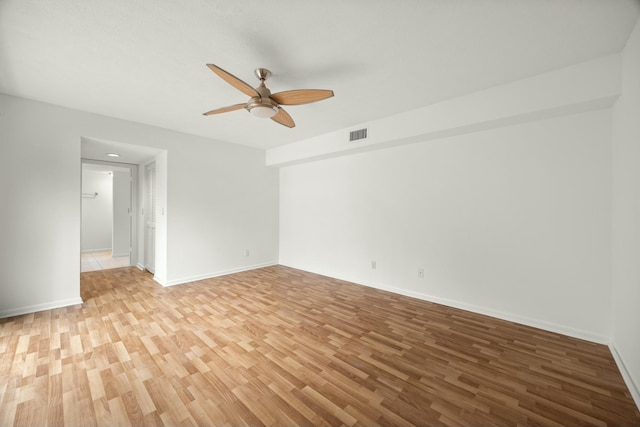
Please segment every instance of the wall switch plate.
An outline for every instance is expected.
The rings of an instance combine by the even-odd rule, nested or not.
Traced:
[[[418,268],[418,278],[424,278],[424,269],[420,268],[419,270]]]
[[[371,264],[371,268],[375,270],[377,268],[377,264],[376,261],[372,261]]]

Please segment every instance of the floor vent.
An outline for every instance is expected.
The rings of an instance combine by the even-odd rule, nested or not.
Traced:
[[[363,128],[358,130],[352,131],[351,130],[349,140],[350,142],[354,141],[367,138],[367,128]]]

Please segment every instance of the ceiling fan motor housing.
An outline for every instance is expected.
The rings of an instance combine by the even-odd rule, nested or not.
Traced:
[[[256,117],[265,118],[273,117],[279,110],[278,104],[270,98],[271,92],[265,85],[265,79],[269,77],[271,73],[267,69],[259,68],[254,71],[260,80],[260,85],[255,90],[261,96],[257,97],[252,97],[248,102],[246,108],[250,113]]]

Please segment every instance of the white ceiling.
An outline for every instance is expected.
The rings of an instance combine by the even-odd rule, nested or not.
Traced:
[[[621,50],[640,13],[640,0],[328,0],[311,2],[296,0],[108,0],[0,0],[0,92],[239,144],[268,148],[340,129],[565,66]],[[254,118],[243,110],[205,118],[204,111],[245,101],[247,97],[212,73],[204,64],[214,63],[249,83],[258,85],[252,71],[257,67],[268,67],[274,74],[267,83],[273,92],[304,88],[333,89],[336,97],[313,104],[286,107],[298,126],[290,130],[269,120]]]

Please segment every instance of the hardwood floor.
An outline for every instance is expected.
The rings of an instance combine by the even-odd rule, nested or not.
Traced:
[[[283,267],[277,266],[166,288],[157,285],[149,275],[133,267],[83,273],[80,286],[85,304],[0,320],[0,426],[267,425],[640,425],[640,416],[607,347],[524,326]]]

